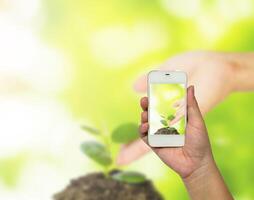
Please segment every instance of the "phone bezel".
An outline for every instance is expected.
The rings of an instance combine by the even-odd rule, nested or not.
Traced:
[[[150,71],[148,74],[147,82],[148,82],[147,86],[148,90],[148,103],[150,99],[150,84],[153,83],[163,84],[168,83],[168,84],[175,83],[180,83],[185,85],[186,92],[185,99],[186,104],[185,115],[185,129],[186,131],[187,119],[187,75],[185,72],[181,71]],[[185,136],[185,134],[181,135],[157,135],[151,134],[148,129],[148,144],[152,147],[177,147],[184,146]],[[150,106],[148,106],[148,124],[150,121]],[[170,75],[165,75],[168,74]]]

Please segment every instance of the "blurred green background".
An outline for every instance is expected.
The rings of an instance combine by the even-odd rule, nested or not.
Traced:
[[[6,35],[0,35],[4,41],[8,38],[20,38],[20,43],[16,43],[11,46],[7,43],[2,43],[1,54],[6,56],[6,51],[10,48],[10,56],[6,62],[0,62],[4,69],[2,73],[8,72],[8,77],[15,77],[15,81],[21,76],[23,87],[2,92],[7,100],[0,102],[2,114],[7,105],[13,108],[13,104],[6,104],[12,100],[14,93],[17,101],[23,100],[30,106],[31,102],[36,102],[35,114],[28,109],[23,110],[24,104],[18,104],[17,108],[22,108],[23,114],[18,115],[19,109],[13,110],[7,129],[2,129],[0,134],[5,138],[9,135],[9,127],[19,124],[20,119],[31,119],[30,124],[35,124],[35,120],[38,113],[38,127],[43,127],[43,134],[45,145],[40,148],[39,153],[33,151],[41,143],[41,136],[36,136],[34,129],[24,129],[24,134],[31,133],[26,144],[34,143],[29,139],[39,137],[39,142],[27,150],[27,145],[17,150],[13,153],[0,156],[0,188],[2,199],[12,199],[25,193],[24,199],[33,199],[30,186],[37,188],[36,192],[51,193],[67,184],[69,178],[94,170],[94,166],[79,155],[79,143],[84,139],[89,137],[84,134],[76,136],[78,120],[83,120],[96,127],[110,131],[123,122],[139,122],[140,116],[139,99],[141,95],[136,93],[133,88],[133,83],[141,74],[146,73],[157,65],[174,55],[182,52],[201,49],[221,51],[252,51],[254,46],[254,0],[196,0],[192,1],[182,0],[158,0],[148,1],[120,0],[94,1],[84,0],[25,0],[20,2],[16,1],[0,1],[0,12],[6,14],[1,16],[1,31],[10,30]],[[253,158],[254,150],[252,141],[254,128],[252,121],[254,93],[241,93],[232,95],[206,115],[206,119],[215,158],[228,185],[236,199],[243,200],[253,199],[254,195],[254,163]],[[143,166],[142,171],[155,182],[156,186],[167,199],[188,199],[187,194],[179,177],[173,172],[167,168],[153,155],[149,155],[130,165],[130,169],[138,170]],[[45,183],[50,182],[52,187],[43,190],[39,187],[42,182],[39,175],[36,179],[30,177],[30,185],[24,188],[25,182],[19,180],[28,179],[25,174],[37,163],[40,167],[33,174],[44,174]],[[8,148],[12,150],[13,138],[17,140],[22,135],[19,131],[23,128],[23,124],[13,131],[13,137],[9,139]],[[41,45],[53,48],[57,53],[49,54],[50,50],[38,52],[37,57],[32,52],[42,49]],[[19,31],[29,29],[37,39],[30,41],[31,35],[25,36],[26,32]],[[53,181],[49,179],[50,175],[55,180],[59,180],[56,188]],[[58,141],[52,144],[52,152],[48,148],[51,141]],[[8,149],[2,145],[1,151]],[[55,176],[64,167],[62,173]],[[50,125],[46,122],[52,118]],[[4,114],[1,119],[7,120]],[[66,115],[68,119],[59,117]],[[41,68],[35,68],[42,63]],[[30,63],[31,59],[37,62]],[[45,121],[40,120],[42,115]],[[24,57],[30,62],[25,62]],[[55,109],[60,105],[61,109]],[[55,110],[57,114],[52,116]],[[16,59],[18,63],[13,64]]]

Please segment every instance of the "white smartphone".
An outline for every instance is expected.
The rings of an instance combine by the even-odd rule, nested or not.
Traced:
[[[153,147],[178,147],[184,145],[186,124],[187,86],[187,76],[185,72],[175,71],[151,71],[148,75],[148,100],[149,104],[148,109],[148,121],[149,125],[148,138],[148,144]]]

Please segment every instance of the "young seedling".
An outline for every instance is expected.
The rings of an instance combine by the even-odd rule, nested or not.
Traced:
[[[171,127],[169,126],[170,122],[171,121],[175,118],[174,115],[171,114],[171,115],[166,116],[168,117],[161,115],[162,119],[160,121],[162,125],[166,128],[167,128]]]
[[[179,133],[176,128],[172,127],[174,126],[170,127],[170,125],[169,125],[171,121],[175,118],[173,115],[170,115],[166,117],[162,115],[161,114],[162,119],[160,121],[163,126],[163,127],[157,130],[155,134],[164,134],[169,135],[167,134],[174,135],[178,135]]]
[[[115,129],[113,131],[110,138],[97,129],[92,127],[83,125],[81,127],[83,130],[97,138],[97,141],[89,141],[81,143],[81,148],[82,152],[92,160],[101,166],[104,170],[105,175],[114,179],[118,181],[133,184],[141,183],[146,181],[146,177],[142,174],[138,172],[128,171],[121,171],[115,170],[117,171],[111,174],[109,173],[110,169],[114,168],[113,156],[111,151],[112,143],[125,144],[130,142],[138,138],[138,126],[133,123],[126,123],[119,126]]]

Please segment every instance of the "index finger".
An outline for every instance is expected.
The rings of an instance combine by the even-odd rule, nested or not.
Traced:
[[[140,101],[140,104],[143,110],[143,111],[147,111],[148,107],[148,97],[142,97]]]

